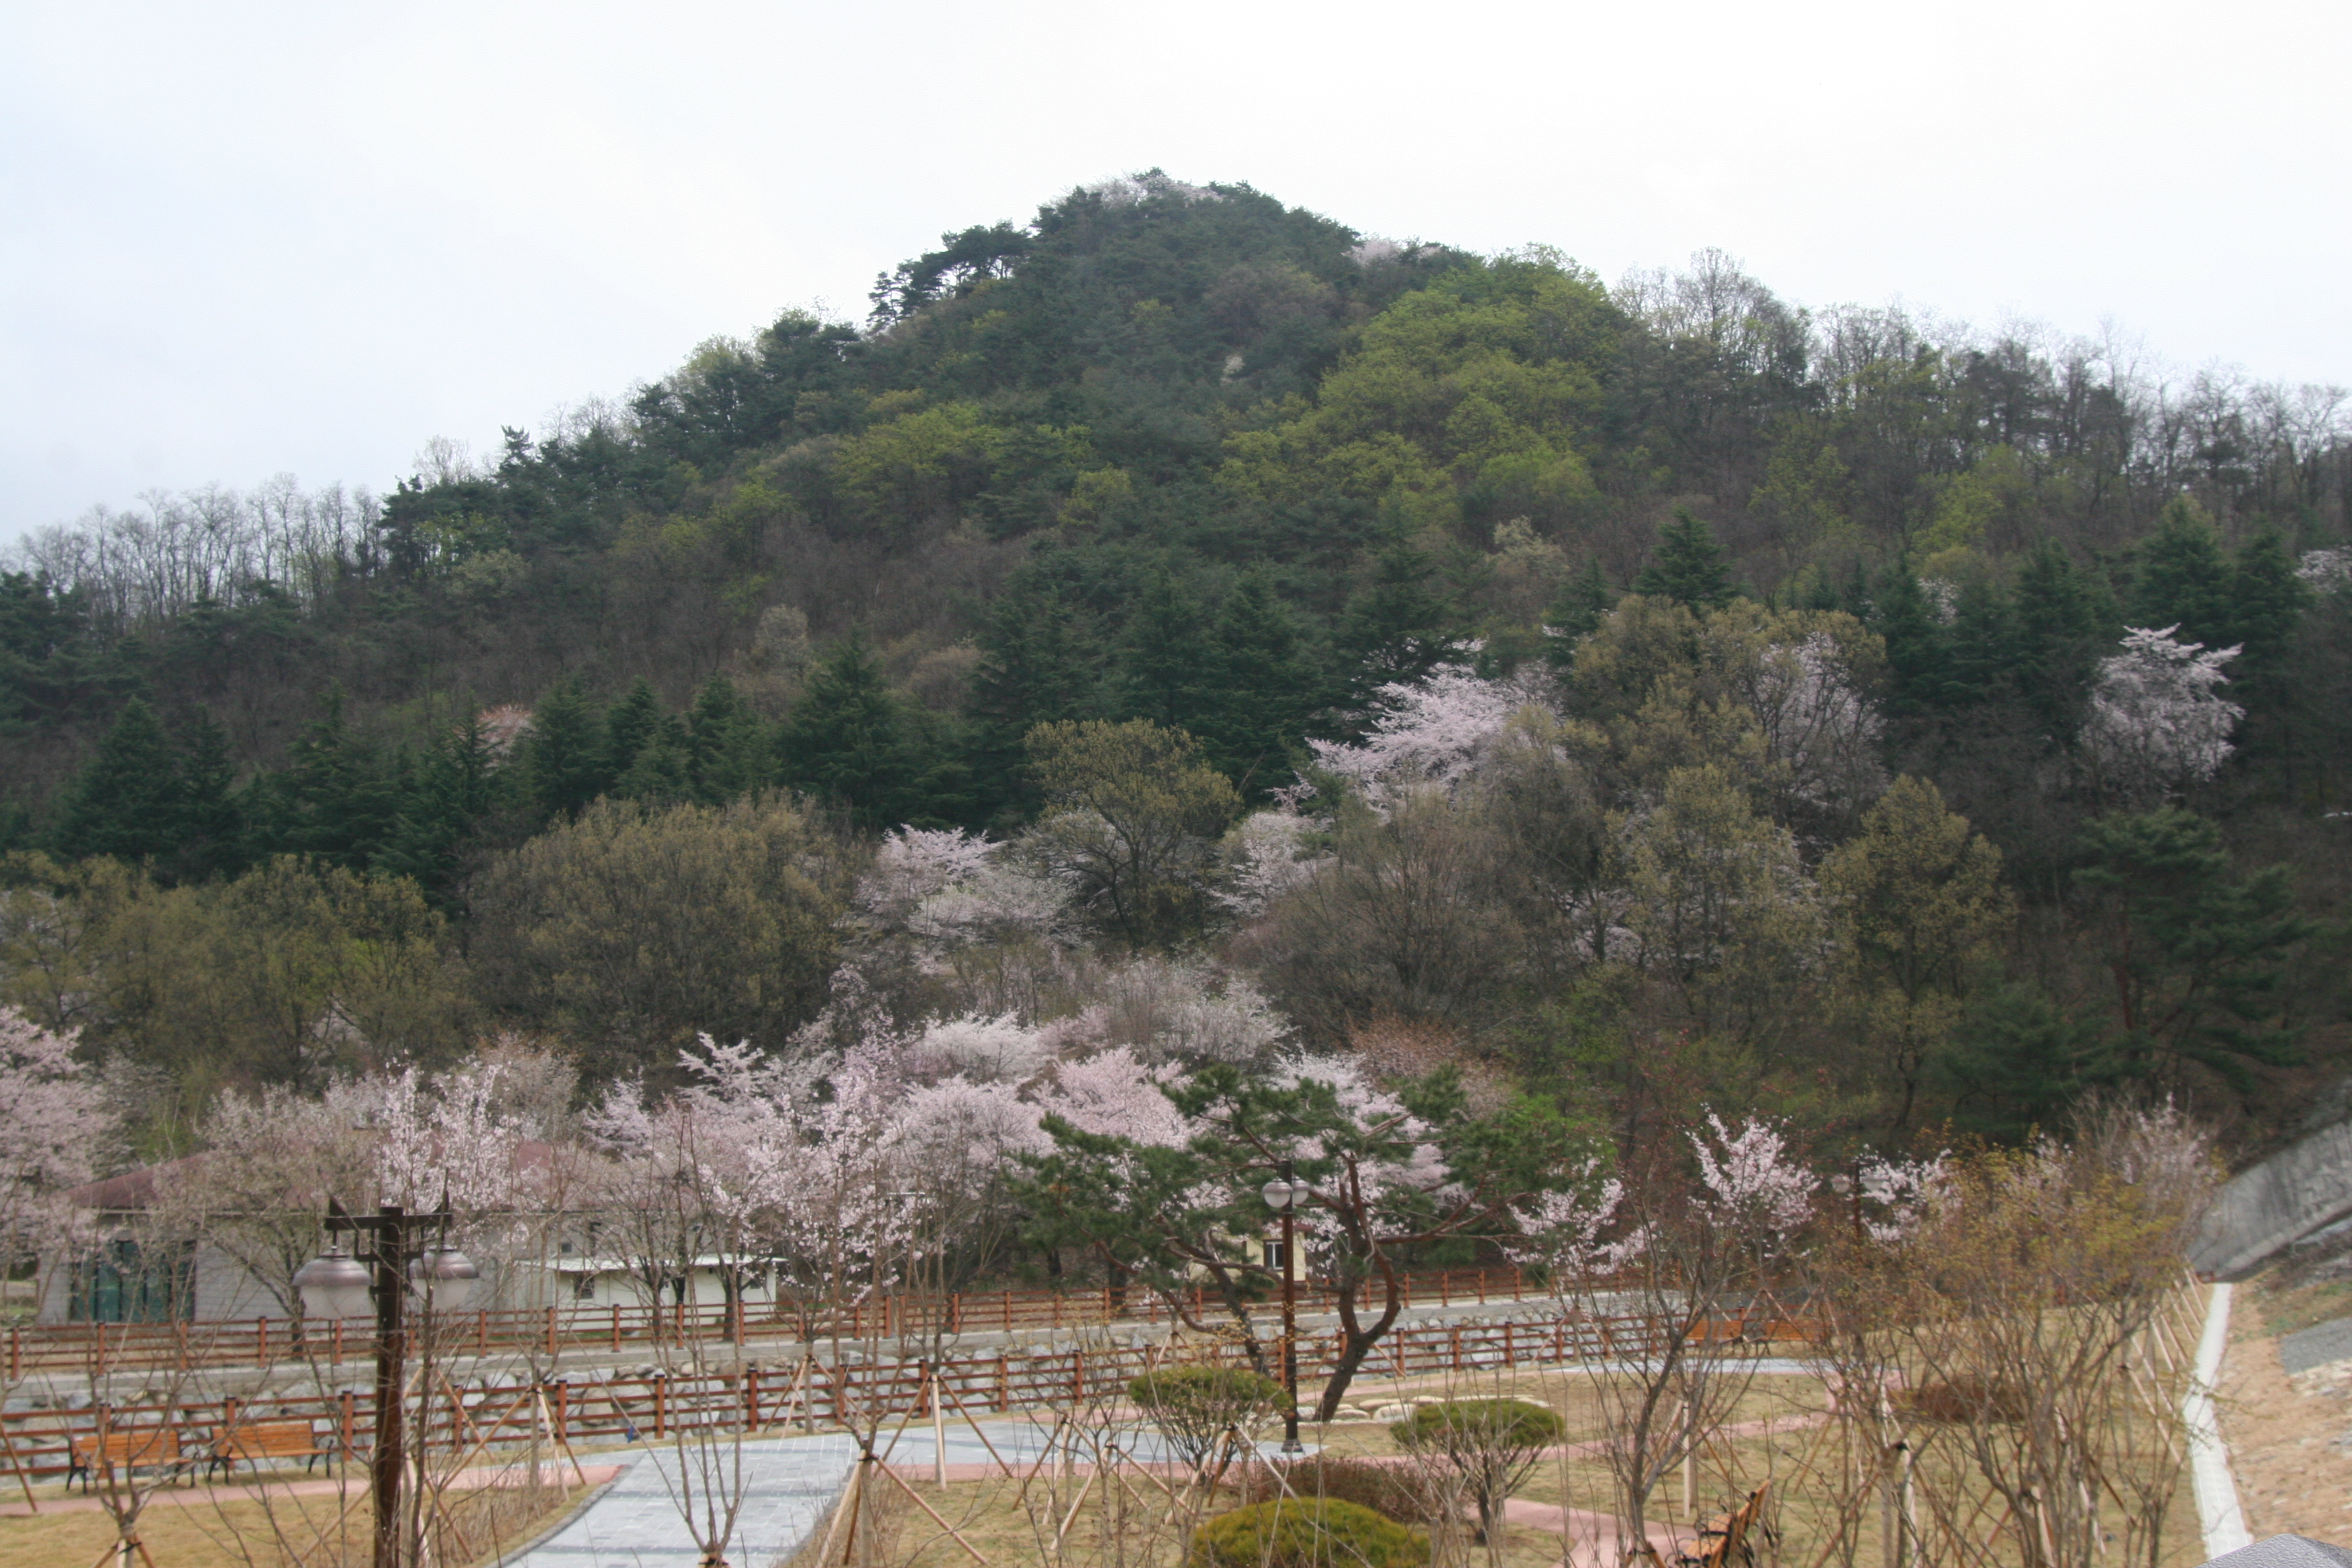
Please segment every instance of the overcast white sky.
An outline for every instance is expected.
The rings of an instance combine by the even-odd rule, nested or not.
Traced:
[[[1890,301],[1989,322],[2011,314],[2087,333],[2112,318],[2165,362],[2236,363],[2259,379],[2352,383],[2345,85],[2352,5],[2257,0],[2224,5],[2087,3],[1363,5],[1199,3],[1155,7],[1066,4],[393,5],[16,4],[0,6],[0,539],[159,487],[255,483],[277,472],[385,489],[433,435],[493,447],[499,428],[663,373],[708,335],[747,332],[791,304],[862,315],[872,277],[955,227],[1029,215],[1070,185],[1157,164],[1191,182],[1243,181],[1370,232],[1486,248],[1554,243],[1609,277],[1720,245],[1796,302]]]

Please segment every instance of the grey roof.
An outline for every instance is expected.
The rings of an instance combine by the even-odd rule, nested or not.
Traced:
[[[2203,1568],[2352,1568],[2352,1551],[2294,1534],[2279,1534],[2211,1559]]]

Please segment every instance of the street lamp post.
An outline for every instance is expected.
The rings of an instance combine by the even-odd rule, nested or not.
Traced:
[[[375,1428],[372,1468],[374,1508],[373,1568],[400,1568],[399,1504],[404,1464],[403,1384],[408,1337],[406,1299],[413,1289],[427,1307],[462,1305],[478,1277],[477,1267],[446,1239],[449,1215],[446,1202],[436,1213],[413,1215],[398,1205],[382,1205],[375,1215],[352,1216],[331,1198],[326,1227],[331,1237],[348,1232],[357,1239],[358,1256],[331,1242],[325,1254],[304,1266],[293,1278],[307,1310],[337,1319],[365,1315],[372,1296],[376,1324]],[[426,1245],[427,1231],[439,1232],[439,1245]]]
[[[1312,1194],[1307,1184],[1294,1180],[1289,1163],[1285,1161],[1281,1173],[1262,1187],[1262,1198],[1280,1215],[1282,1237],[1283,1379],[1288,1397],[1285,1419],[1285,1437],[1281,1451],[1287,1457],[1304,1453],[1298,1434],[1298,1386],[1296,1340],[1295,1281],[1295,1216],[1297,1205]]]

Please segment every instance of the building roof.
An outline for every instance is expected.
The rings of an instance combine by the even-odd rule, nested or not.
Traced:
[[[2295,1534],[2278,1534],[2210,1560],[2204,1568],[2352,1568],[2352,1551]]]

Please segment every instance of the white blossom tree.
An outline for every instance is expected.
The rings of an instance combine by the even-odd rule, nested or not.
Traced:
[[[28,1256],[36,1260],[35,1300],[46,1284],[40,1264],[57,1257],[72,1238],[75,1216],[61,1194],[95,1175],[97,1162],[116,1138],[117,1123],[96,1077],[73,1057],[74,1037],[44,1030],[14,1008],[0,1008],[0,1280],[13,1277],[16,1266]]]
[[[1517,712],[1536,701],[1531,690],[1517,680],[1488,680],[1458,667],[1443,666],[1417,684],[1391,683],[1378,689],[1379,714],[1361,741],[1352,743],[1320,741],[1309,742],[1317,766],[1349,783],[1369,804],[1382,809],[1400,795],[1433,786],[1450,792],[1475,776]]]
[[[2158,629],[2128,627],[2118,653],[2102,661],[2082,733],[2083,745],[2104,784],[2129,801],[2161,798],[2212,778],[2233,751],[2231,736],[2244,710],[2222,699],[2216,689],[2228,683],[2221,667],[2240,654],[2239,647],[2207,650],[2202,644],[2183,644],[2172,638],[2178,626]]]
[[[1604,1180],[1591,1165],[1568,1189],[1518,1205],[1523,1237],[1513,1248],[1524,1259],[1543,1263],[1561,1305],[1601,1317],[1634,1316],[1645,1325],[1645,1343],[1622,1347],[1607,1377],[1593,1379],[1602,1452],[1618,1482],[1621,1542],[1645,1542],[1652,1495],[1678,1467],[1688,1467],[1705,1440],[1736,1409],[1753,1379],[1753,1362],[1708,1352],[1719,1325],[1731,1315],[1769,1308],[1777,1270],[1813,1216],[1819,1181],[1791,1150],[1780,1127],[1750,1117],[1733,1129],[1711,1112],[1676,1140],[1656,1140],[1636,1151],[1623,1172]]]

